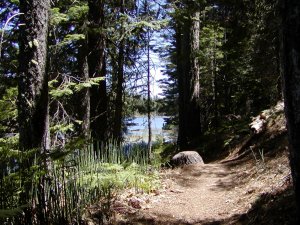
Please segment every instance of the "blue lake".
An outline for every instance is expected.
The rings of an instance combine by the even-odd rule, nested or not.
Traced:
[[[128,129],[125,135],[125,140],[127,141],[134,142],[143,141],[147,142],[148,140],[148,118],[145,116],[139,116],[141,117],[136,117],[127,121],[127,129]],[[172,132],[169,130],[163,130],[163,125],[164,127],[165,122],[164,118],[169,118],[167,117],[160,116],[151,117],[152,142],[153,141],[154,141],[158,138],[162,138],[164,142],[165,141],[170,141],[171,136],[170,136]]]

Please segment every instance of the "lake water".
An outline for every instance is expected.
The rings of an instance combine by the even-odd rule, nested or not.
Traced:
[[[148,120],[146,116],[142,116],[140,117],[136,117],[132,119],[127,122],[127,129],[128,129],[125,135],[125,141],[133,142],[137,142],[141,141],[148,142]],[[154,141],[159,138],[159,139],[163,139],[163,141],[173,141],[170,139],[174,139],[174,134],[169,130],[163,130],[163,127],[165,123],[164,119],[169,117],[158,116],[151,117],[152,142],[153,141]]]

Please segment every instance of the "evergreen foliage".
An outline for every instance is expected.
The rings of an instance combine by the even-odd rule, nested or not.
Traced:
[[[277,102],[281,97],[281,85],[279,67],[279,41],[278,1],[236,1],[224,0],[220,1],[197,1],[197,6],[200,11],[200,46],[197,56],[200,61],[200,85],[200,96],[197,103],[201,106],[201,125],[203,134],[208,131],[215,133],[222,124],[222,120],[230,114],[247,118],[257,113],[263,109]],[[169,10],[170,20],[169,33],[163,33],[163,37],[172,45],[162,49],[161,53],[167,61],[164,72],[169,77],[162,81],[164,89],[166,108],[179,111],[173,108],[178,103],[178,82],[184,76],[182,68],[178,68],[178,64],[182,59],[176,59],[176,55],[180,54],[174,47],[179,44],[175,31],[181,26],[188,17],[185,13],[190,13],[189,2],[168,1],[172,4],[173,10]]]
[[[57,0],[51,1],[50,13],[44,46],[29,32],[31,24],[21,22],[20,4],[29,1],[3,0],[0,4],[0,32],[1,36],[0,59],[0,197],[0,221],[6,224],[11,221],[21,224],[29,221],[20,219],[20,212],[35,213],[33,224],[37,224],[43,220],[51,224],[79,222],[85,206],[97,200],[98,194],[110,200],[113,186],[119,188],[132,187],[137,173],[140,180],[150,180],[137,187],[151,191],[152,179],[146,176],[144,165],[150,156],[142,146],[134,147],[127,156],[123,154],[122,142],[127,119],[139,114],[159,114],[168,116],[166,125],[179,130],[179,144],[181,148],[202,147],[205,154],[213,142],[214,148],[225,149],[234,138],[235,131],[244,126],[249,118],[282,98],[279,58],[280,39],[279,0],[185,0],[181,1],[169,0],[87,1]],[[36,145],[22,146],[28,142],[42,142],[31,136],[34,132],[24,132],[24,121],[31,129],[34,124],[40,128],[41,124],[36,120],[49,116],[49,129],[45,125],[45,132],[51,136],[50,148],[42,155]],[[159,81],[164,93],[158,99],[151,94],[152,71],[156,63],[150,56],[155,53],[160,55],[163,78]],[[41,49],[45,49],[43,77],[38,75],[39,59],[33,51]],[[43,80],[44,98],[21,98],[25,92],[31,97],[41,93],[33,88]],[[49,218],[45,215],[51,210],[45,206],[46,200],[51,202],[53,211]],[[18,84],[21,71],[26,82]],[[30,54],[23,54],[21,45],[26,48]],[[17,40],[20,34],[23,38],[22,44]],[[172,143],[172,153],[177,149]],[[19,142],[24,150],[20,153]],[[17,68],[28,69],[28,73]],[[33,115],[31,105],[37,113]],[[25,194],[28,198],[24,205]],[[114,184],[109,181],[115,178]]]

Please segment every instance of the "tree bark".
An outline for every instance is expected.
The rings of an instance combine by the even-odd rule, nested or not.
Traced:
[[[123,36],[123,38],[119,43],[118,62],[117,76],[116,85],[116,91],[115,108],[114,123],[113,134],[113,138],[119,143],[120,143],[122,136],[122,123],[123,115],[122,117],[123,109],[123,93],[124,73],[124,64],[125,56],[124,58],[125,41]],[[119,0],[121,1],[120,6],[120,13],[123,14],[124,12],[124,0]],[[124,34],[124,25],[122,22],[121,27],[121,36],[125,35]]]
[[[282,0],[283,5],[282,24],[282,66],[284,89],[285,110],[289,140],[290,162],[296,198],[297,208],[297,215],[300,215],[300,137],[300,66],[300,59],[299,61],[300,53],[300,0]]]
[[[184,75],[184,58],[186,58],[184,55],[185,51],[184,50],[184,42],[185,44],[188,42],[183,40],[186,38],[186,32],[182,32],[183,26],[180,22],[181,21],[177,21],[175,29],[176,31],[176,61],[177,69],[178,89],[179,95],[178,99],[179,105],[179,119],[178,140],[178,144],[182,150],[187,144],[187,137],[185,125],[186,125],[185,117],[186,109],[186,100],[185,93],[186,79]]]
[[[197,51],[199,50],[200,26],[200,12],[193,10],[192,15],[188,15],[188,18],[181,17],[181,19],[177,20],[176,31],[177,64],[179,95],[179,126],[178,143],[181,149],[192,147],[193,140],[198,137],[201,133],[200,110],[198,102],[200,90],[200,85],[199,80],[200,76],[199,72],[200,68],[199,61],[197,57]]]
[[[190,40],[190,54],[189,58],[191,66],[189,73],[190,73],[190,78],[191,82],[188,84],[190,89],[188,96],[189,100],[187,122],[188,127],[187,128],[188,137],[190,141],[192,141],[201,135],[200,109],[199,103],[200,91],[200,65],[199,60],[197,55],[199,50],[200,32],[200,11],[196,11],[191,15]],[[197,6],[194,7],[197,8]]]
[[[79,93],[75,95],[74,103],[76,107],[77,115],[78,113],[78,119],[83,122],[82,123],[79,129],[80,134],[86,139],[90,139],[90,90],[87,88],[82,89]],[[79,47],[77,59],[78,59],[78,76],[83,83],[89,79],[88,67],[88,63],[87,61],[88,49],[87,42],[88,41],[85,40],[81,41],[81,46]],[[80,99],[80,101],[77,100]]]
[[[18,99],[18,104],[19,140],[20,150],[25,151],[37,149],[42,157],[41,167],[46,171],[49,166],[46,153],[50,150],[49,121],[48,90],[47,59],[47,46],[48,24],[50,4],[50,0],[38,1],[40,0],[20,0],[20,12],[23,13],[20,19],[20,23],[19,48]],[[25,214],[24,220],[21,224],[32,224],[32,214],[34,211],[39,221],[47,223],[46,218],[47,209],[45,195],[45,175],[39,176],[38,194],[38,206],[34,209],[30,209],[30,206],[24,210]],[[21,178],[24,189],[20,196],[20,204],[28,204],[29,196],[32,186],[31,181],[27,174]],[[21,162],[20,167],[25,171],[31,167],[33,163],[33,156]]]
[[[152,158],[152,138],[151,119],[151,81],[150,62],[150,31],[148,28],[147,35],[147,113],[148,131],[148,147],[147,145],[148,151],[148,157],[149,163]]]
[[[106,43],[104,33],[103,35],[104,23],[104,0],[89,0],[88,3],[89,8],[88,17],[89,21],[88,38],[88,46],[89,52],[88,57],[89,77],[92,78],[96,77],[100,77],[104,78],[99,85],[95,86],[95,85],[90,88],[90,113],[91,121],[90,125],[91,129],[91,137],[96,141],[105,141],[106,137],[107,125],[107,96],[105,74],[106,76],[105,57],[105,47]]]
[[[19,47],[20,51],[19,56],[19,83],[18,106],[18,115],[20,131],[20,149],[24,151],[35,148],[39,148],[42,153],[50,149],[49,130],[49,120],[48,97],[48,78],[46,70],[47,52],[47,45],[48,23],[50,4],[50,0],[41,1],[37,0],[20,0],[20,12],[25,14],[20,17],[21,21],[19,41]]]

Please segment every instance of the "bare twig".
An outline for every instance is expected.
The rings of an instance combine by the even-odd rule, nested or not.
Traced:
[[[24,14],[22,13],[17,13],[13,15],[9,18],[8,19],[4,25],[1,35],[0,44],[0,58],[1,60],[2,50],[2,46],[4,37],[4,33],[7,26],[11,20],[15,17]]]

